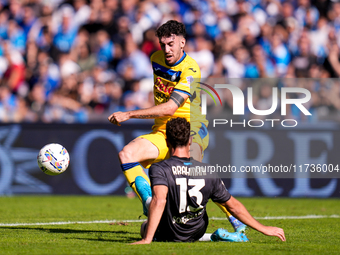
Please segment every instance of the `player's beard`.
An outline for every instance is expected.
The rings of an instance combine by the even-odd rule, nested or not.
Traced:
[[[181,51],[177,54],[172,53],[170,54],[165,54],[165,60],[167,64],[171,66],[172,65],[173,65],[180,59],[182,51],[180,50]]]

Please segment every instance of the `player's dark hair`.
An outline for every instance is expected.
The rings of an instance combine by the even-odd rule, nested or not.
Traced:
[[[167,122],[166,127],[166,132],[167,140],[172,147],[174,148],[186,146],[188,144],[190,137],[190,123],[184,118],[183,118],[177,117],[179,118],[174,118]]]
[[[184,37],[185,39],[186,35],[186,30],[184,24],[179,22],[175,20],[169,20],[158,28],[156,31],[156,35],[159,39],[163,37],[169,37],[173,34],[178,36],[180,35]]]

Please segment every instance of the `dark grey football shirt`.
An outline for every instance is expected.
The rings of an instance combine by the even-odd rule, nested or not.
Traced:
[[[202,237],[206,230],[208,225],[208,216],[206,210],[206,205],[209,199],[215,202],[222,203],[230,199],[230,195],[220,178],[203,178],[206,177],[196,173],[197,166],[206,166],[208,165],[188,158],[180,158],[173,155],[171,158],[158,163],[153,164],[150,168],[149,174],[151,182],[151,186],[164,185],[168,187],[167,203],[155,236],[156,241],[173,241],[188,242],[195,241]]]

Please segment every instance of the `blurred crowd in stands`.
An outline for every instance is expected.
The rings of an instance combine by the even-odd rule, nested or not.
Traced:
[[[152,53],[160,49],[154,29],[171,18],[185,23],[188,33],[185,51],[196,60],[200,67],[204,80],[242,78],[273,78],[266,81],[288,78],[280,82],[264,82],[255,90],[254,107],[260,109],[269,109],[271,105],[271,87],[277,86],[301,86],[309,89],[312,93],[312,100],[307,104],[314,117],[321,119],[326,116],[332,116],[332,120],[340,120],[340,83],[335,79],[340,77],[340,2],[327,0],[206,0],[58,0],[0,0],[0,122],[86,123],[91,122],[107,122],[107,118],[113,111],[123,111],[153,106],[153,78],[151,64],[149,58]],[[291,84],[292,78],[315,78],[313,81]],[[224,95],[227,102],[225,108],[233,107],[228,94]],[[295,116],[292,108],[290,115]],[[304,118],[307,122],[313,118]],[[247,86],[239,85],[245,90]]]

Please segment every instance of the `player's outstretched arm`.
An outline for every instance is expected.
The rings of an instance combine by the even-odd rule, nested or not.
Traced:
[[[148,221],[147,223],[145,235],[142,240],[137,242],[131,244],[147,244],[151,243],[160,221],[163,214],[166,203],[166,200],[168,191],[168,187],[164,185],[158,185],[153,187],[152,194],[152,198],[149,209]]]
[[[266,226],[262,224],[253,218],[242,203],[233,197],[231,195],[231,198],[226,202],[222,204],[232,215],[245,224],[262,233],[269,236],[274,236],[279,237],[282,241],[286,241],[285,235],[283,229],[275,227],[270,226]]]
[[[112,114],[107,119],[113,124],[120,126],[120,123],[128,120],[132,118],[145,119],[153,119],[168,116],[173,116],[176,111],[181,104],[189,97],[187,94],[179,92],[173,92],[168,102],[160,104],[156,106],[153,106],[149,108],[125,112],[116,112]]]

